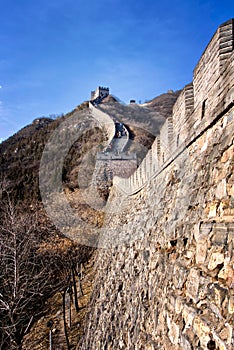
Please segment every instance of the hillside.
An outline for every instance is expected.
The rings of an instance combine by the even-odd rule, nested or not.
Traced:
[[[70,113],[55,120],[47,118],[40,118],[35,120],[0,145],[0,195],[1,199],[0,216],[0,285],[1,289],[0,300],[1,305],[12,304],[17,313],[17,326],[10,322],[11,317],[5,309],[0,307],[0,346],[2,350],[9,348],[18,349],[22,341],[22,337],[27,334],[37,321],[52,313],[51,309],[57,308],[57,312],[62,307],[56,301],[73,282],[73,289],[79,284],[78,273],[80,265],[89,262],[93,249],[72,242],[61,234],[50,221],[41,202],[39,186],[39,171],[42,154],[45,146],[54,131],[75,115],[78,122],[75,127],[81,130],[85,130],[88,124],[90,130],[84,133],[73,145],[68,153],[63,166],[63,179],[64,189],[68,194],[67,198],[70,203],[83,219],[97,226],[102,223],[102,214],[98,213],[87,205],[78,190],[77,169],[86,151],[101,143],[104,137],[101,131],[97,129],[89,113],[86,102]],[[56,159],[60,156],[62,141],[66,142],[67,133],[60,132],[58,136],[61,142],[56,149],[52,159],[48,160],[48,169],[53,169]],[[7,255],[17,254],[18,274],[19,281],[15,279],[13,265],[4,257]],[[28,337],[27,342],[27,349],[38,348],[35,342],[38,337]],[[24,291],[19,290],[16,294],[10,291],[16,283],[23,286]],[[13,328],[9,335],[3,330],[6,325]],[[17,241],[14,252],[7,244],[14,244],[14,236]],[[80,323],[83,316],[76,312]],[[59,331],[63,333],[63,325]],[[44,343],[48,343],[47,336]],[[33,295],[29,296],[33,289]],[[37,268],[33,267],[36,262]],[[15,326],[16,331],[12,332]],[[60,345],[64,343],[64,338]],[[46,332],[49,330],[45,327]]]
[[[135,128],[140,129],[145,132],[152,134],[153,136],[157,135],[161,126],[165,120],[165,116],[160,113],[156,108],[149,108],[146,106],[136,104],[132,104],[126,105],[119,102],[109,96],[105,99],[101,103],[98,108],[99,108],[113,117],[114,119],[119,120],[128,125],[133,129]]]
[[[38,176],[41,157],[46,144],[53,132],[57,128],[64,122],[68,120],[72,116],[76,115],[79,121],[77,125],[79,129],[81,125],[85,130],[85,125],[92,127],[93,120],[88,111],[87,104],[83,104],[72,112],[55,120],[47,118],[41,118],[37,119],[31,124],[27,126],[5,141],[0,144],[0,180],[5,182],[5,190],[9,190],[12,199],[17,199],[17,202],[27,202],[27,206],[34,201],[40,201],[40,195],[39,191]],[[63,179],[70,187],[70,171],[81,161],[84,150],[92,146],[97,142],[98,145],[102,139],[102,133],[95,128],[87,133],[82,134],[81,140],[78,140],[73,146],[68,155],[64,165]],[[67,134],[61,132],[61,138],[66,138]],[[59,149],[60,145],[58,144],[57,152],[59,156]]]
[[[172,109],[181,91],[182,90],[174,91],[170,90],[166,93],[162,94],[143,104],[142,106],[152,109],[156,111],[166,118],[171,115],[172,111]]]
[[[94,227],[101,227],[104,219],[104,213],[91,207],[86,203],[83,192],[78,183],[78,174],[84,158],[88,153],[89,165],[85,172],[84,176],[90,179],[95,165],[95,153],[99,148],[105,137],[94,121],[90,114],[87,103],[83,103],[73,111],[55,120],[48,118],[38,118],[4,142],[0,144],[0,195],[1,201],[0,216],[1,220],[0,231],[1,236],[7,231],[11,240],[11,232],[8,228],[11,217],[6,215],[12,207],[15,214],[13,222],[19,222],[24,213],[29,221],[32,228],[32,237],[38,236],[30,248],[29,261],[23,264],[30,277],[28,280],[32,283],[30,272],[30,264],[34,263],[34,256],[38,263],[38,275],[44,268],[44,263],[48,266],[45,275],[53,288],[43,295],[42,303],[37,304],[41,311],[37,314],[32,307],[31,322],[25,315],[25,322],[20,317],[21,336],[17,335],[19,343],[24,338],[23,349],[32,348],[36,350],[43,349],[48,346],[48,330],[47,323],[51,318],[56,326],[55,339],[57,343],[57,349],[65,349],[67,341],[70,341],[70,345],[73,349],[77,342],[77,325],[80,325],[79,337],[81,337],[89,298],[92,288],[94,257],[92,248],[80,246],[66,238],[51,223],[41,202],[41,195],[39,187],[39,171],[41,159],[45,146],[55,131],[57,132],[58,142],[55,149],[48,159],[45,169],[48,173],[52,172],[62,152],[64,143],[78,130],[81,135],[72,145],[64,161],[62,174],[63,190],[70,205],[76,214]],[[124,106],[110,96],[97,107],[126,124],[133,142],[129,147],[129,151],[137,151],[142,159],[149,148],[165,119],[165,115],[158,111],[156,105],[154,108],[135,105]],[[71,307],[73,325],[70,329],[66,329],[68,339],[64,335],[63,312],[63,298],[67,297],[67,289],[72,288],[73,296],[77,295],[81,306],[78,310],[74,303]],[[3,334],[0,338],[2,350],[6,349],[16,341],[16,334],[12,334],[11,340]],[[21,229],[22,239],[20,255],[27,247],[27,241],[24,237],[26,226],[22,225]],[[5,284],[9,276],[2,267],[0,284]],[[170,110],[167,97],[160,103],[160,108]],[[66,127],[74,116],[78,122],[72,126],[72,131]],[[4,327],[9,320],[4,316],[0,327]],[[82,282],[79,276],[81,265],[83,266],[83,278]],[[36,294],[33,302],[37,303],[40,294]],[[144,148],[144,152],[139,148],[135,145],[138,144]],[[61,284],[57,285],[57,277],[61,279]],[[2,266],[9,266],[2,260]],[[80,288],[82,283],[84,295]],[[60,258],[59,264],[55,262]],[[11,298],[11,293],[7,298]],[[27,307],[31,307],[31,303]]]
[[[38,187],[38,173],[39,165],[43,150],[46,143],[54,130],[63,122],[73,115],[78,113],[80,120],[80,124],[85,123],[91,126],[93,122],[88,110],[88,104],[84,103],[71,112],[55,120],[48,118],[38,118],[5,141],[0,144],[0,181],[4,182],[13,197],[17,198],[17,202],[26,200],[30,202],[40,200],[40,195]],[[116,99],[111,96],[106,97],[99,106],[100,109],[107,112],[113,117],[120,120],[128,126],[132,137],[144,144],[148,149],[158,132],[166,117],[172,113],[172,108],[180,91],[163,94],[157,97],[143,105],[132,104],[126,105],[119,103]],[[90,147],[87,143],[93,146],[95,143],[100,143],[101,139],[101,134],[96,130],[89,135],[83,136],[82,142],[77,142],[70,151],[64,167],[64,180],[69,187],[76,187],[74,180],[74,169],[81,161],[84,148]],[[82,148],[81,144],[86,145]]]

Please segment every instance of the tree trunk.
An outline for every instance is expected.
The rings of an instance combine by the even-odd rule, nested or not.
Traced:
[[[85,294],[83,292],[81,280],[80,276],[78,276],[79,283],[79,287],[81,295],[83,296]]]
[[[74,301],[76,312],[80,311],[79,310],[78,298],[77,294],[77,290],[76,281],[74,268],[72,266],[72,277],[73,281],[74,295]]]
[[[63,300],[63,318],[64,328],[64,332],[66,340],[67,348],[69,350],[70,348],[69,340],[68,335],[67,329],[66,318],[66,301],[65,303],[66,299],[66,289],[65,289],[62,294]]]

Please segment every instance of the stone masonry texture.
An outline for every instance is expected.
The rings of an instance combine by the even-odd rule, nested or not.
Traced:
[[[121,182],[116,181],[107,204],[111,207],[121,206],[120,210],[114,213],[110,210],[105,222],[106,228],[105,236],[100,237],[100,248],[96,252],[95,282],[84,335],[77,349],[88,350],[141,350],[145,349],[176,350],[200,350],[234,350],[234,252],[233,248],[234,228],[234,151],[233,134],[234,130],[233,77],[233,39],[226,42],[223,38],[233,35],[233,19],[219,27],[195,69],[194,92],[191,84],[181,93],[174,114],[182,110],[183,97],[188,93],[190,101],[182,117],[183,122],[176,121],[175,134],[171,144],[174,148],[177,134],[181,132],[186,145],[166,164],[149,175],[137,190],[136,186],[128,193]],[[219,83],[212,89],[213,70]],[[196,71],[200,71],[204,78],[207,73],[210,80],[203,81]],[[223,53],[223,42],[227,44],[227,54]],[[206,98],[210,103],[203,112]],[[187,132],[183,136],[183,124]],[[156,169],[151,166],[149,173]],[[195,100],[194,106],[190,98]]]

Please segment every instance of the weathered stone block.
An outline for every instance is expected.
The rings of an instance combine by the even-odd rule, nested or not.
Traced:
[[[207,276],[203,277],[201,275],[200,280],[199,290],[199,294],[198,296],[199,300],[203,300],[207,297],[208,291],[208,287],[211,282],[212,282],[212,278]]]
[[[180,329],[178,325],[170,319],[170,318],[167,314],[167,323],[169,331],[168,336],[173,345],[177,345],[179,341],[180,331]]]
[[[203,264],[204,264],[205,260],[206,260],[207,252],[207,241],[203,239],[204,240],[199,241],[196,247],[196,262],[198,265]]]
[[[200,340],[201,346],[205,348],[206,350],[207,346],[206,348],[207,343],[210,341],[210,328],[207,323],[203,319],[198,316],[196,316],[193,323],[193,328],[195,332]]]
[[[219,245],[221,246],[226,245],[227,241],[227,234],[228,230],[226,225],[221,223],[217,223],[219,224],[215,224],[212,230],[213,234],[212,239],[212,243],[215,244]]]
[[[234,314],[234,296],[232,295],[231,295],[229,300],[228,307],[228,311],[230,315]]]
[[[175,310],[176,314],[180,314],[182,310],[184,305],[183,304],[183,299],[181,298],[177,298],[175,302]]]
[[[194,250],[190,249],[187,249],[184,254],[185,257],[190,260],[193,258],[195,253],[194,254]]]
[[[216,217],[217,213],[217,209],[218,203],[214,203],[210,205],[209,204],[208,210],[209,208],[208,218],[211,218]]]
[[[230,324],[226,323],[225,324],[224,328],[220,331],[219,336],[219,337],[229,345],[232,343],[233,329],[233,328]]]
[[[224,266],[220,271],[218,275],[219,278],[224,280],[226,281],[232,276],[233,270],[232,266],[230,265],[228,261],[224,261]]]
[[[183,312],[182,311],[183,318],[185,322],[185,326],[184,331],[185,331],[191,327],[193,322],[194,318],[196,315],[197,314],[195,309],[186,305],[184,305]]]
[[[215,340],[216,348],[218,348],[220,350],[228,350],[228,349],[224,342],[215,334],[213,336],[214,342]]]
[[[176,289],[181,289],[183,286],[187,277],[188,273],[188,271],[184,268],[180,266],[175,265],[173,276],[173,283]]]
[[[210,299],[218,306],[221,311],[222,308],[222,304],[227,295],[227,289],[222,287],[217,283],[215,283],[209,287],[210,293]]]
[[[223,263],[224,263],[224,254],[219,252],[215,252],[213,253],[212,253],[209,261],[208,268],[209,270],[213,270],[219,265]]]
[[[182,337],[181,341],[181,345],[183,350],[191,350],[192,349],[191,345],[188,340],[184,337]]]
[[[232,185],[228,184],[227,187],[227,194],[232,197],[234,197],[234,185]]]
[[[204,241],[209,235],[211,231],[212,227],[212,223],[200,223],[197,225],[195,225],[194,230],[194,237],[197,242],[201,240],[203,240]]]
[[[232,146],[233,147],[229,147],[223,154],[221,160],[222,163],[226,163],[227,161],[231,161],[233,159],[234,153],[233,151],[234,147]]]
[[[193,299],[195,301],[193,302],[197,302],[197,298],[199,289],[199,282],[200,274],[198,270],[194,268],[193,267],[190,271],[187,281],[186,285],[187,289],[186,292],[187,296]]]

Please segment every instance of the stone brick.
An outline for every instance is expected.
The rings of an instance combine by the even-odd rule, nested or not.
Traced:
[[[196,262],[198,265],[203,264],[204,264],[205,260],[206,260],[207,252],[207,242],[206,240],[203,240],[199,241],[196,247]]]
[[[224,342],[215,334],[214,333],[213,338],[216,344],[216,347],[220,350],[228,350],[228,349]]]
[[[176,314],[180,314],[182,310],[184,305],[183,304],[183,299],[181,298],[176,298],[175,305],[175,310]]]
[[[206,300],[208,292],[208,288],[210,284],[211,282],[212,284],[212,278],[207,276],[206,274],[205,277],[202,277],[201,275],[200,279],[199,294],[198,296],[199,300]]]
[[[182,345],[181,343],[182,347],[182,349],[185,350],[191,350],[192,348],[190,342],[187,340],[189,339],[187,339],[183,336],[181,339],[182,343],[181,341]]]
[[[197,300],[198,293],[199,287],[199,280],[200,274],[198,270],[194,268],[192,269],[191,269],[187,280],[186,287],[187,287],[186,294],[196,302]]]
[[[210,332],[211,332],[210,328],[206,322],[202,319],[200,317],[196,316],[193,323],[193,328],[199,339],[202,347],[206,348],[207,343],[210,341]]]
[[[202,224],[195,225],[194,230],[194,237],[197,242],[207,240],[210,233],[212,229],[212,223],[200,223]]]
[[[186,305],[185,304],[182,312],[183,318],[185,322],[185,326],[184,331],[188,329],[192,326],[194,318],[196,315],[196,310],[193,308]]]
[[[222,308],[222,304],[228,293],[227,289],[223,287],[222,287],[217,283],[216,283],[212,285],[211,284],[210,289],[211,294],[210,296],[211,300],[218,306],[221,311]]]
[[[222,246],[226,245],[227,241],[227,237],[228,229],[226,225],[221,223],[218,223],[213,227],[212,232],[213,234],[212,239],[212,243],[215,244]]]
[[[211,218],[216,217],[217,213],[217,209],[218,203],[214,203],[210,205],[209,204],[208,210],[209,208],[208,218]]]
[[[233,158],[234,153],[233,151],[233,147],[231,147],[227,149],[223,154],[221,160],[222,163],[225,163],[232,160]]]
[[[227,187],[227,194],[232,197],[234,197],[234,185],[228,184]]]
[[[173,278],[173,282],[175,286],[175,288],[179,289],[183,289],[182,288],[186,280],[188,273],[188,271],[184,268],[181,266],[179,266],[175,265],[174,269]]]
[[[232,266],[227,262],[225,260],[224,265],[224,266],[220,271],[218,275],[219,278],[224,280],[227,281],[232,278],[233,270]]]
[[[208,264],[208,268],[209,270],[213,270],[219,265],[223,263],[224,263],[224,254],[219,252],[213,252],[211,256]]]
[[[234,296],[232,295],[231,295],[229,300],[228,307],[228,311],[230,315],[234,314]]]
[[[194,257],[194,250],[190,249],[187,249],[184,254],[186,258],[190,260],[191,259]]]
[[[179,341],[180,332],[180,328],[179,327],[176,323],[171,320],[169,316],[167,316],[167,323],[169,331],[168,335],[170,340],[173,343],[171,344],[177,345]]]
[[[233,332],[233,328],[230,324],[226,323],[225,324],[224,328],[220,331],[219,336],[219,337],[229,345],[231,345],[232,341]]]

